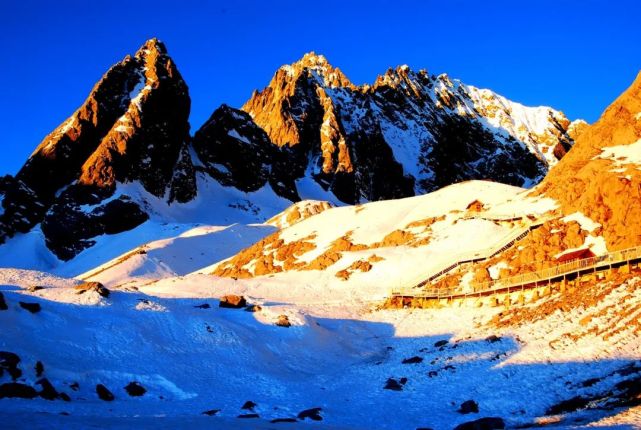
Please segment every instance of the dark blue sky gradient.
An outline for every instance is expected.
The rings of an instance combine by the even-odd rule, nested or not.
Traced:
[[[192,103],[192,131],[199,127],[219,104],[226,103],[239,108],[255,88],[263,88],[280,65],[294,61],[310,50],[324,55],[356,84],[371,82],[389,67],[404,64],[436,74],[444,72],[469,84],[489,88],[513,100],[529,105],[548,105],[564,111],[571,119],[583,118],[593,123],[609,103],[630,84],[641,67],[641,1],[546,1],[464,1],[458,0],[420,1],[382,0],[358,1],[280,1],[256,0],[220,1],[158,0],[154,2],[101,0],[69,1],[0,0],[0,122],[3,148],[0,157],[0,174],[15,173],[40,141],[81,104],[97,80],[114,63],[135,52],[146,39],[156,36],[163,40],[190,88]]]

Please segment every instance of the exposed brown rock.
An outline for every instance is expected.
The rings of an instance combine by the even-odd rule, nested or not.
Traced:
[[[237,309],[244,308],[247,304],[246,300],[243,296],[233,295],[227,295],[222,297],[221,296],[219,307],[224,308],[230,308]]]
[[[603,149],[611,146],[631,144],[641,139],[641,122],[635,117],[641,110],[641,72],[632,85],[608,107],[597,122],[581,131],[574,146],[556,167],[552,169],[542,184],[535,191],[553,198],[560,202],[563,212],[567,214],[579,211],[603,225],[603,233],[609,250],[614,250],[641,245],[641,172],[637,169],[629,169],[624,173],[613,172],[613,167],[611,161],[596,158]]]
[[[82,294],[86,292],[91,291],[95,292],[102,297],[106,298],[110,296],[110,291],[99,282],[86,282],[75,287],[75,289],[78,294]]]

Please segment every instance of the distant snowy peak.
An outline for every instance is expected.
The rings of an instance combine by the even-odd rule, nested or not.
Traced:
[[[371,85],[355,86],[322,56],[310,53],[295,63],[281,67],[265,89],[255,92],[243,108],[276,146],[292,148],[297,161],[293,169],[300,178],[309,173],[322,188],[347,203],[403,197],[428,192],[459,181],[471,179],[488,179],[520,186],[532,186],[540,181],[548,170],[569,150],[573,141],[567,130],[571,123],[562,113],[546,107],[530,108],[510,101],[488,90],[481,90],[450,79],[447,75],[431,76],[424,70],[416,72],[405,65],[389,69]]]

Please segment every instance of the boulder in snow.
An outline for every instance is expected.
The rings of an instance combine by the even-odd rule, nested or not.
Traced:
[[[418,356],[412,356],[414,357],[407,358],[402,361],[402,364],[418,364],[423,362],[423,358]]]
[[[59,394],[50,381],[46,378],[42,378],[35,383],[39,385],[43,388],[39,393],[40,397],[46,400],[54,400],[58,398]]]
[[[12,382],[0,385],[0,399],[5,398],[22,398],[31,399],[35,398],[38,394],[36,390],[32,387],[28,385],[20,383]]]
[[[9,309],[4,298],[4,296],[0,291],[0,311]]]
[[[317,407],[309,409],[305,410],[304,410],[299,413],[297,417],[301,420],[304,420],[308,418],[314,421],[322,421],[323,417],[319,414],[323,408]]]
[[[287,315],[279,315],[276,325],[282,327],[291,327],[291,323]]]
[[[219,307],[224,308],[230,308],[237,309],[245,307],[247,304],[246,300],[243,296],[233,295],[227,295],[222,297],[221,296]]]
[[[143,396],[147,391],[142,385],[137,382],[134,381],[129,383],[126,387],[124,387],[127,392],[130,396],[136,397]]]
[[[41,311],[41,307],[39,303],[32,303],[24,302],[20,301],[19,304],[22,308],[30,312],[31,313],[37,313]]]
[[[99,398],[104,401],[112,401],[116,398],[115,397],[109,389],[102,384],[97,384],[96,387],[96,392]]]
[[[86,282],[75,287],[77,294],[82,294],[89,291],[94,291],[100,296],[106,298],[110,296],[110,292],[102,283],[98,282]]]
[[[468,400],[464,402],[463,402],[460,407],[458,411],[459,413],[463,414],[474,413],[478,413],[479,411],[477,402],[473,400]]]
[[[505,424],[503,419],[498,417],[486,417],[477,420],[464,423],[456,426],[454,430],[500,430],[505,428]]]

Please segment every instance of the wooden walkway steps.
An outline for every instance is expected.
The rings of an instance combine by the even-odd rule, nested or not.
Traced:
[[[547,283],[565,279],[570,276],[583,274],[627,264],[637,263],[641,261],[641,246],[612,252],[599,256],[574,260],[553,267],[508,278],[495,280],[488,282],[471,284],[469,288],[456,287],[448,288],[435,288],[418,290],[417,288],[392,290],[392,297],[403,298],[412,298],[435,299],[448,298],[452,299],[459,298],[472,298],[504,292],[509,293],[513,291],[535,288]]]
[[[453,270],[463,264],[489,259],[509,248],[524,237],[533,229],[552,219],[557,218],[554,216],[544,216],[533,220],[526,217],[511,215],[481,215],[477,216],[470,216],[462,219],[482,219],[490,221],[509,221],[522,220],[526,223],[520,228],[514,229],[491,245],[485,249],[457,254],[453,259],[453,263],[449,262],[431,269],[430,272],[424,274],[408,284],[412,285],[411,290],[421,288],[427,285],[436,279]]]

